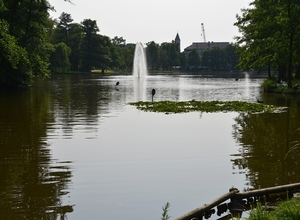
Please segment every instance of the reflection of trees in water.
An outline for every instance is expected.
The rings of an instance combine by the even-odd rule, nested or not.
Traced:
[[[26,91],[14,92],[10,91],[10,94],[1,94],[0,99],[0,103],[6,103],[5,108],[0,108],[0,209],[0,219],[57,219],[59,215],[63,220],[65,215],[73,209],[71,205],[63,205],[62,200],[64,195],[68,193],[68,185],[71,179],[70,163],[53,163],[51,157],[51,153],[48,147],[42,140],[46,135],[47,125],[52,120],[49,116],[48,112],[49,108],[48,104],[50,98],[48,93],[42,94],[34,92],[32,88]]]
[[[236,119],[235,117],[236,124],[233,125],[233,136],[242,146],[239,153],[232,159],[233,168],[239,170],[239,173],[245,173],[250,188],[259,188],[291,183],[298,182],[300,181],[300,173],[299,158],[300,150],[295,149],[290,153],[287,152],[295,145],[295,140],[298,144],[300,141],[300,122],[299,110],[296,108],[290,108],[287,112],[274,114],[249,114],[241,113]]]
[[[73,135],[75,125],[83,125],[91,131],[97,132],[99,120],[105,115],[109,114],[111,108],[115,110],[124,106],[117,104],[121,98],[125,100],[126,92],[116,92],[115,87],[115,82],[108,83],[99,79],[100,77],[96,75],[95,79],[90,75],[70,75],[60,75],[52,77],[53,79],[47,85],[51,87],[47,90],[51,93],[51,109],[56,121],[55,126],[62,126],[62,130],[65,134],[63,135],[69,137]],[[125,90],[127,88],[121,88]]]
[[[120,100],[125,100],[126,93],[115,92],[114,87],[106,82],[91,80],[91,76],[77,75],[63,75],[44,81],[37,80],[35,86],[27,90],[17,91],[10,91],[6,94],[0,93],[0,103],[6,103],[5,108],[0,108],[0,219],[51,219],[64,218],[66,213],[74,211],[72,205],[64,205],[63,200],[66,196],[71,179],[72,173],[70,169],[70,163],[54,163],[48,146],[42,140],[50,134],[57,131],[64,132],[64,136],[72,136],[76,125],[83,125],[90,131],[98,130],[99,118],[108,113],[110,108],[117,109],[123,107]]]

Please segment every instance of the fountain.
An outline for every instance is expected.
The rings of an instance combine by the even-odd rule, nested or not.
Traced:
[[[144,48],[142,44],[143,43],[138,42],[135,47],[134,59],[133,66],[133,76],[138,77],[138,78],[143,77],[148,75],[147,67],[146,56]]]

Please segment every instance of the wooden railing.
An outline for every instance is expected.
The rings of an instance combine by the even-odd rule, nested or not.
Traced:
[[[294,183],[296,184],[291,184],[254,190],[249,191],[240,193],[238,189],[234,188],[229,189],[229,192],[216,199],[211,202],[193,210],[175,219],[176,220],[202,220],[203,218],[207,219],[211,217],[215,213],[219,216],[228,211],[231,212],[228,214],[218,219],[218,220],[229,219],[237,216],[241,216],[243,211],[249,210],[251,207],[255,207],[257,202],[270,203],[278,200],[278,198],[283,199],[287,199],[292,198],[294,193],[300,191],[300,183]],[[230,199],[229,203],[224,203],[225,201]]]

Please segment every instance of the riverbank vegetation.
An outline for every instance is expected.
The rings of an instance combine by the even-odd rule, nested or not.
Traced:
[[[249,218],[246,219],[251,220],[283,220],[281,219],[290,220],[296,220],[300,219],[300,208],[299,210],[300,202],[300,198],[293,198],[289,200],[282,202],[279,203],[278,207],[276,207],[274,211],[267,211],[267,206],[260,204],[259,203],[255,209],[251,210]]]
[[[288,87],[287,83],[283,81],[278,82],[278,80],[274,78],[267,78],[269,79],[265,79],[262,85],[264,91],[266,92],[284,94],[299,95],[300,93],[300,80],[298,79],[293,79],[291,83],[292,87]]]
[[[138,101],[140,102],[132,102],[128,104],[135,106],[140,110],[155,112],[162,112],[167,114],[172,113],[182,113],[194,111],[207,112],[224,112],[231,111],[251,113],[274,112],[281,111],[284,109],[269,105],[265,105],[261,103],[252,103],[240,101],[198,101],[193,100],[189,101],[184,101],[180,102],[170,101],[148,102]]]

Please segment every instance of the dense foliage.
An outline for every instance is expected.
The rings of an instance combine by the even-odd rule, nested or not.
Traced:
[[[34,76],[46,77],[49,73],[48,63],[50,53],[53,48],[48,39],[47,29],[46,29],[48,22],[48,10],[52,9],[47,1],[43,0],[39,1],[25,0],[2,0],[0,3],[0,46],[1,50],[0,59],[0,84],[11,85],[26,86],[30,84]]]
[[[242,15],[237,15],[237,22],[235,23],[242,35],[236,38],[239,46],[238,53],[240,56],[239,66],[243,68],[259,68],[268,67],[269,75],[271,78],[271,70],[275,70],[278,75],[278,81],[288,81],[288,87],[292,87],[292,77],[295,69],[295,77],[299,79],[300,77],[300,25],[300,2],[296,0],[285,0],[281,1],[273,0],[255,0],[250,4],[250,8],[242,10]]]

